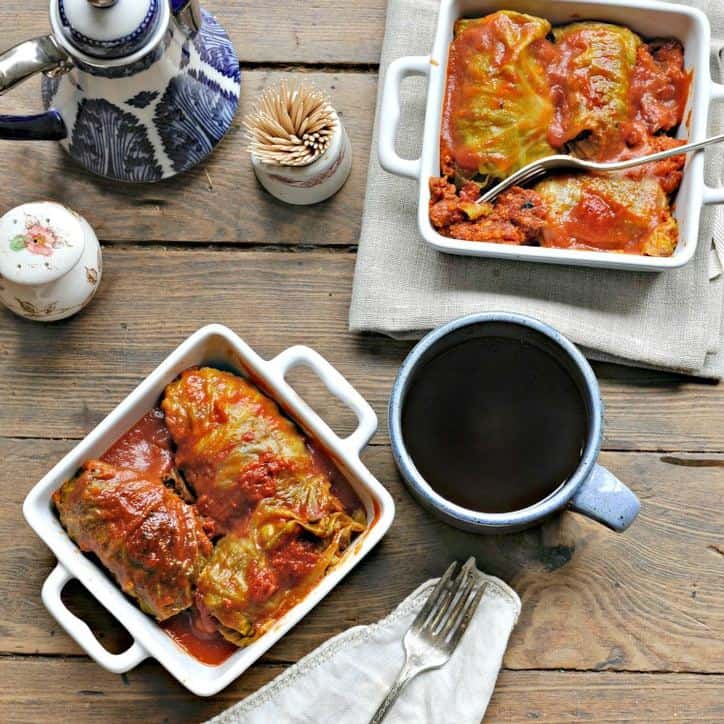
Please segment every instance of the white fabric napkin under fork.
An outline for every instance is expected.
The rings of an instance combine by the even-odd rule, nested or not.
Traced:
[[[211,720],[210,724],[367,724],[391,687],[404,661],[402,638],[438,580],[431,580],[418,588],[387,617],[374,624],[352,628],[326,642],[253,695]],[[445,667],[422,674],[410,683],[385,719],[385,724],[439,724],[453,721],[457,724],[480,724],[492,694],[510,634],[520,613],[520,600],[516,593],[501,580],[481,573],[488,585],[478,608],[455,652]]]

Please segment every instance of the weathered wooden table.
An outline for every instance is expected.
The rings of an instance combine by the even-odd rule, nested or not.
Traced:
[[[331,93],[349,131],[355,151],[353,176],[337,198],[313,208],[287,208],[257,187],[244,148],[240,119],[215,156],[197,171],[158,186],[132,187],[102,182],[83,173],[54,144],[0,144],[0,210],[41,197],[65,202],[87,216],[104,242],[105,276],[101,292],[91,307],[70,321],[44,326],[0,314],[0,722],[189,722],[213,715],[253,691],[335,633],[384,615],[422,580],[440,573],[451,560],[475,554],[481,568],[506,580],[522,595],[523,607],[488,714],[488,721],[724,721],[724,387],[664,374],[597,364],[607,410],[604,463],[630,484],[643,501],[642,515],[628,533],[618,536],[572,513],[528,533],[485,539],[459,533],[435,521],[412,501],[394,469],[385,428],[385,408],[393,377],[410,345],[379,337],[350,335],[346,328],[376,93],[378,59],[383,30],[385,0],[321,0],[283,5],[262,0],[208,2],[233,36],[243,63],[243,107],[267,84],[291,72],[304,74]],[[122,677],[109,674],[88,659],[43,609],[39,588],[55,561],[22,520],[21,504],[29,488],[185,337],[209,321],[231,326],[265,357],[297,342],[313,346],[332,361],[370,401],[381,417],[381,429],[363,458],[396,498],[399,515],[384,542],[318,607],[256,666],[219,696],[204,701],[189,694],[154,661]],[[0,4],[1,45],[47,32],[47,2],[13,0]],[[128,636],[84,591],[70,585],[64,596],[115,652],[127,646]],[[308,375],[299,374],[292,380],[338,432],[350,431],[353,420]],[[39,88],[32,83],[2,100],[2,112],[37,110]]]

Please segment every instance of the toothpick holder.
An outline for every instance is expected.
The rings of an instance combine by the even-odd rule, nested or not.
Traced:
[[[252,154],[251,159],[256,176],[263,187],[272,195],[284,202],[296,205],[309,205],[318,203],[329,198],[339,191],[350,175],[352,164],[352,149],[348,136],[339,116],[335,113],[337,124],[329,146],[321,156],[310,164],[296,167],[264,163]]]

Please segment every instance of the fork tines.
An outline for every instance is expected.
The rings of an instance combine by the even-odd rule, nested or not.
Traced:
[[[438,646],[452,651],[457,645],[468,625],[481,599],[487,584],[477,573],[475,558],[471,557],[462,566],[457,562],[452,563],[431,593],[412,625],[411,630],[428,638]]]

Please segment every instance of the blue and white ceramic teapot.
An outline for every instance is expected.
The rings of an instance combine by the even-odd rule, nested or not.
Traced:
[[[229,38],[213,16],[199,8],[198,0],[50,0],[51,35],[21,43],[0,57],[0,95],[35,73],[44,72],[42,92],[46,112],[33,117],[0,116],[0,138],[22,140],[58,140],[74,159],[96,175],[127,182],[153,182],[184,172],[209,155],[230,127],[240,99],[240,75],[238,59]]]

